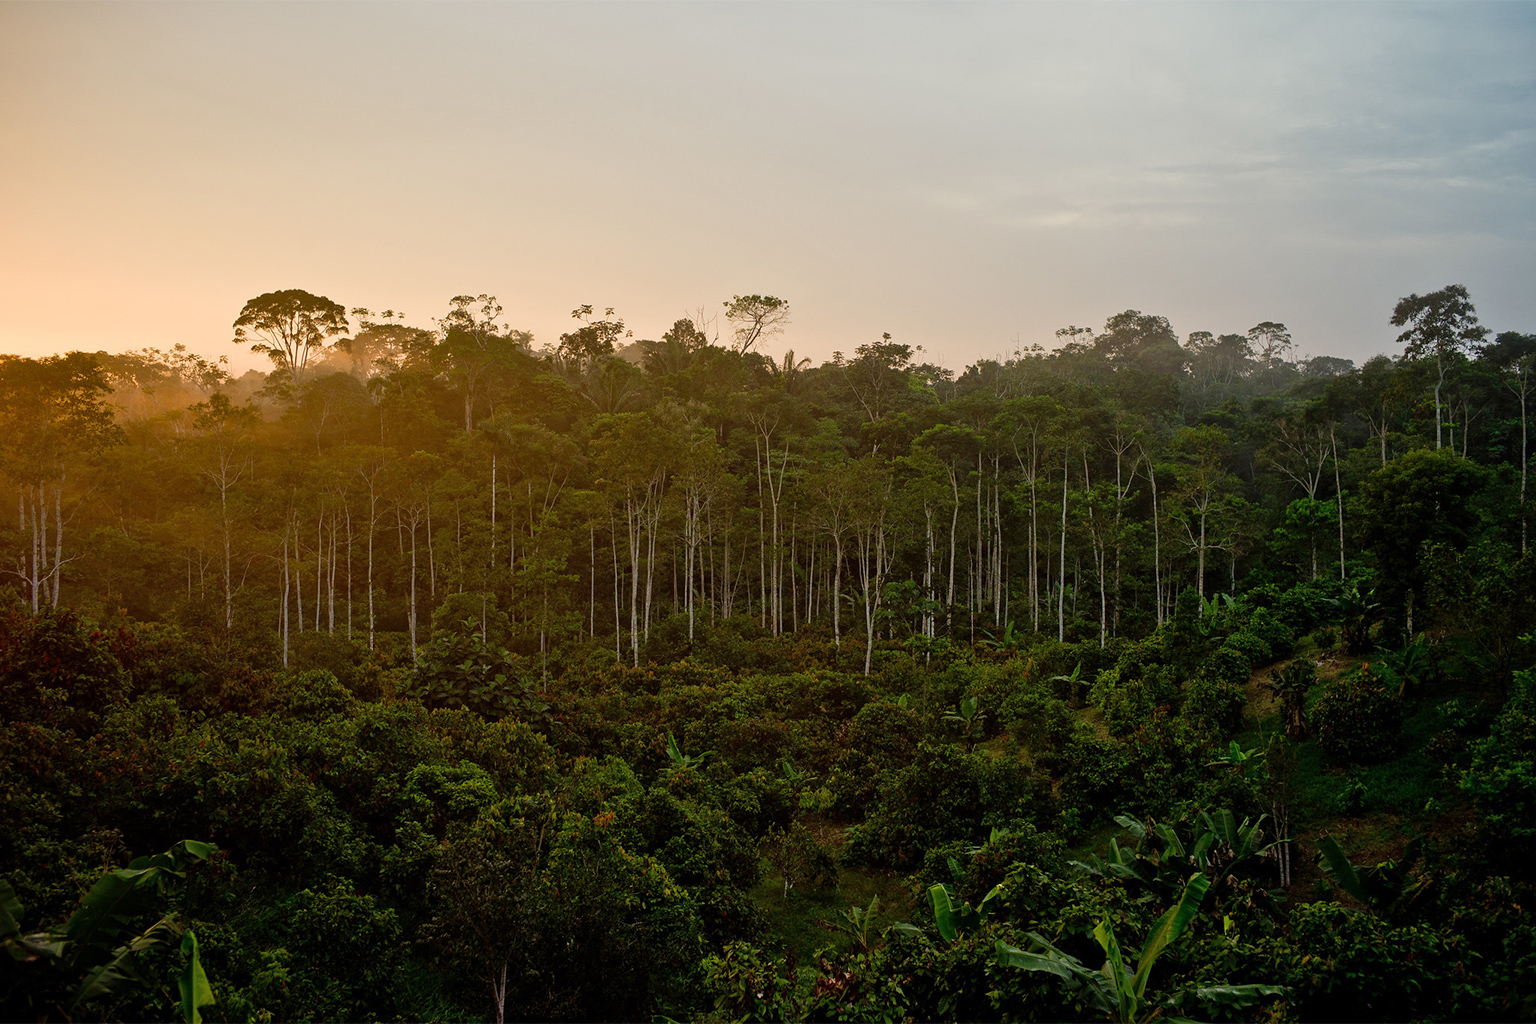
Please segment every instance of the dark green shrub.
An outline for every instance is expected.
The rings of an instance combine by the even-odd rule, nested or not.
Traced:
[[[1328,683],[1310,709],[1309,725],[1322,747],[1335,762],[1372,763],[1385,760],[1397,752],[1402,732],[1402,710],[1395,694],[1378,674],[1367,664]]]
[[[1054,809],[1049,782],[1018,761],[962,752],[954,746],[923,743],[906,766],[887,773],[880,787],[881,800],[863,823],[850,829],[846,856],[854,863],[911,868],[921,863],[926,851],[950,842],[983,840],[991,828],[1006,826],[1017,820],[1047,820]]]
[[[370,896],[357,894],[350,883],[338,880],[323,888],[301,890],[280,903],[269,920],[274,946],[264,954],[264,969],[256,979],[260,1002],[281,1019],[384,1019],[394,1015],[392,977],[406,950],[396,912]]]
[[[1536,835],[1536,671],[1516,672],[1512,691],[1489,736],[1471,745],[1471,763],[1461,780],[1462,789],[1471,795],[1483,813],[1478,827],[1483,855],[1497,868],[1519,877],[1531,877],[1532,869],[1528,852],[1532,837]]]
[[[1445,1018],[1461,1004],[1474,1020],[1482,1015],[1466,1003],[1467,985],[1476,979],[1469,977],[1454,940],[1422,924],[1394,928],[1372,914],[1350,911],[1334,903],[1321,902],[1297,906],[1291,916],[1290,938],[1274,942],[1275,957],[1267,979],[1294,988],[1293,1005],[1302,1020],[1416,1020]]]
[[[1267,607],[1257,607],[1242,630],[1268,645],[1269,653],[1265,659],[1286,657],[1294,648],[1296,632],[1275,616]]]
[[[1213,742],[1236,731],[1241,726],[1243,709],[1246,705],[1246,693],[1239,687],[1224,684],[1201,674],[1191,682],[1186,692],[1180,717],[1195,730],[1196,735],[1206,742]]]
[[[1045,682],[1030,682],[1019,687],[1000,708],[997,716],[1017,742],[1037,757],[1051,750],[1060,748],[1068,742],[1077,729],[1078,719],[1066,702],[1053,695]]]
[[[1252,667],[1262,662],[1253,658],[1249,651],[1232,644],[1230,637],[1227,642],[1213,651],[1202,668],[1200,675],[1211,682],[1228,687],[1241,687],[1249,680]],[[1243,635],[1238,633],[1234,638]],[[1251,641],[1252,637],[1245,637]]]
[[[543,725],[549,722],[548,707],[540,698],[536,665],[502,648],[493,647],[479,636],[445,632],[439,634],[423,649],[417,662],[401,689],[401,695],[415,699],[432,708],[466,708],[484,716],[494,718],[513,717]]]
[[[876,801],[883,774],[908,764],[915,755],[924,732],[921,724],[914,712],[883,699],[866,704],[849,723],[845,740],[846,748],[834,765],[827,786],[836,799],[838,807],[849,813],[862,814]]]
[[[112,638],[92,628],[69,610],[46,608],[34,616],[17,602],[0,607],[0,722],[30,722],[87,734],[94,730],[108,709],[125,701],[129,694],[129,676],[110,649]]]
[[[1304,634],[1337,616],[1337,598],[1341,584],[1331,579],[1318,579],[1301,583],[1286,591],[1274,600],[1270,608],[1275,621],[1291,630],[1296,635]]]

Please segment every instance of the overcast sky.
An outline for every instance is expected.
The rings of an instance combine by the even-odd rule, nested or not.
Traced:
[[[228,342],[238,309],[255,294],[297,286],[351,306],[392,307],[427,327],[456,293],[496,293],[509,323],[554,343],[576,305],[614,306],[639,337],[657,337],[676,317],[745,292],[788,299],[794,323],[775,346],[822,358],[888,333],[954,368],[1132,308],[1168,316],[1179,333],[1241,331],[1264,319],[1286,322],[1304,352],[1360,358],[1393,348],[1388,316],[1397,297],[1464,282],[1490,328],[1536,330],[1536,4],[877,4],[175,4],[0,4],[0,351],[27,354],[176,344],[258,365]]]

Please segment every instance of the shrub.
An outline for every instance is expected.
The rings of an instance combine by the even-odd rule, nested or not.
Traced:
[[[1517,672],[1512,692],[1488,737],[1471,745],[1471,764],[1461,780],[1462,789],[1470,794],[1483,811],[1479,828],[1484,857],[1500,868],[1518,876],[1528,877],[1531,869],[1527,853],[1536,829],[1536,742],[1536,672]]]
[[[884,798],[864,823],[849,830],[848,858],[855,863],[911,868],[922,862],[925,851],[949,842],[982,840],[990,828],[1010,825],[1016,820],[1038,820],[1053,809],[1049,783],[1020,762],[977,754],[966,754],[949,745],[923,744],[907,765],[888,774],[880,790]]]
[[[1275,620],[1297,634],[1306,633],[1337,614],[1337,599],[1339,587],[1338,581],[1319,579],[1298,584],[1275,599],[1271,608]]]
[[[1401,706],[1383,679],[1368,664],[1329,683],[1312,706],[1309,717],[1311,727],[1323,749],[1337,762],[1374,763],[1391,757],[1398,749],[1402,728]]]
[[[1454,1010],[1468,973],[1455,946],[1435,930],[1417,925],[1395,928],[1373,915],[1349,911],[1333,902],[1298,905],[1292,914],[1290,943],[1278,942],[1271,977],[1294,988],[1293,1004],[1301,1019],[1370,1020],[1440,1019]]]
[[[1296,633],[1288,626],[1275,617],[1266,607],[1258,607],[1252,614],[1243,631],[1266,644],[1269,652],[1265,659],[1284,657],[1293,651]]]
[[[1246,695],[1242,689],[1221,683],[1206,676],[1200,676],[1193,681],[1186,692],[1181,716],[1195,731],[1202,741],[1214,741],[1237,730],[1241,726],[1243,710],[1246,704]]]
[[[1239,687],[1247,682],[1254,665],[1261,663],[1262,659],[1253,657],[1249,650],[1232,644],[1232,640],[1246,635],[1236,634],[1214,651],[1203,666],[1201,675],[1210,681],[1224,686]],[[1254,638],[1246,637],[1250,642]],[[1267,646],[1263,650],[1267,655]]]

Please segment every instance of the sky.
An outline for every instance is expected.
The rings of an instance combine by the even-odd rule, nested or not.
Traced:
[[[495,293],[510,325],[554,344],[578,305],[613,306],[638,337],[657,338],[676,319],[745,293],[786,298],[794,320],[768,350],[824,358],[888,334],[956,370],[1130,309],[1167,316],[1178,333],[1243,331],[1264,319],[1287,323],[1302,353],[1360,359],[1395,349],[1389,315],[1398,297],[1463,282],[1491,329],[1536,331],[1536,4],[516,4],[0,4],[0,353],[186,346],[244,369],[261,363],[231,343],[233,319],[252,296],[299,287],[352,307],[391,308],[429,328],[455,294]]]

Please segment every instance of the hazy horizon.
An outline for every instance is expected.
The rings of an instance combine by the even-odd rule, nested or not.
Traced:
[[[1533,170],[1536,166],[1536,8],[1529,5],[517,5],[6,5],[0,8],[0,155],[4,155],[0,351],[24,354],[182,344],[245,369],[265,364],[229,343],[241,304],[259,293],[297,286],[350,306],[405,310],[408,322],[428,327],[456,293],[498,294],[508,323],[553,344],[580,303],[615,307],[637,336],[655,338],[676,318],[746,292],[788,299],[795,321],[775,345],[821,360],[888,332],[954,369],[1131,308],[1167,316],[1178,333],[1243,331],[1261,320],[1285,321],[1302,352],[1360,358],[1395,349],[1387,316],[1398,296],[1465,283],[1490,329],[1536,331]]]

